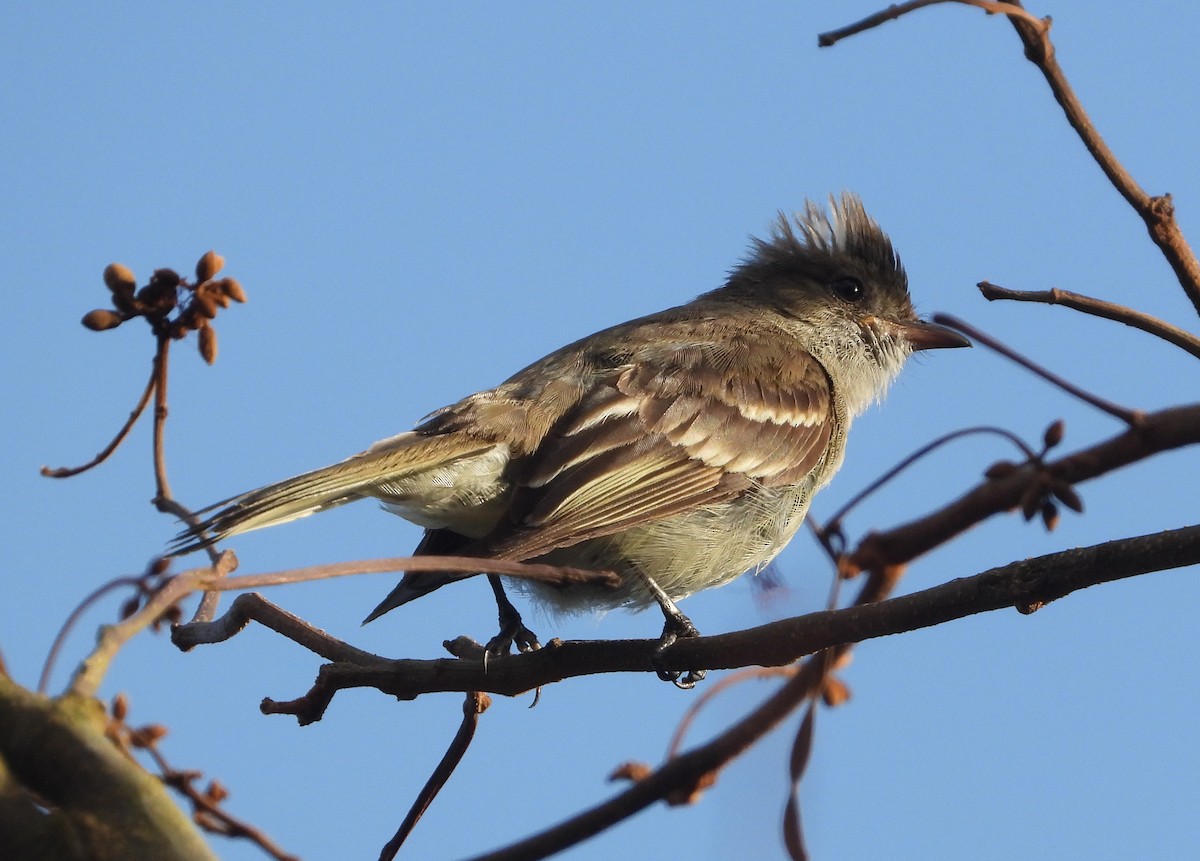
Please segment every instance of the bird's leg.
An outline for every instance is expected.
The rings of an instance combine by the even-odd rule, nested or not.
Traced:
[[[661,661],[663,652],[679,640],[700,636],[698,629],[669,596],[649,575],[639,571],[645,584],[660,607],[665,617],[665,623],[659,642],[651,659],[652,665],[660,679],[671,682],[681,689],[690,689],[706,676],[706,670],[690,670],[685,674],[675,670],[668,670],[663,667]]]
[[[489,574],[488,579],[494,593],[498,609],[499,633],[487,643],[486,651],[488,655],[496,656],[507,654],[511,645],[515,644],[520,652],[528,652],[541,648],[536,635],[525,626],[519,613],[507,597],[499,576]]]

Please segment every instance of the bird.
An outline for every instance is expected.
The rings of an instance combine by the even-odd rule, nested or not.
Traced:
[[[916,316],[903,265],[889,238],[853,193],[845,192],[822,206],[809,200],[791,217],[780,211],[765,238],[752,238],[748,252],[719,286],[680,306],[619,324],[575,341],[530,364],[494,388],[475,393],[430,414],[412,429],[376,443],[346,460],[231,497],[200,512],[205,517],[177,537],[172,554],[186,553],[255,529],[281,524],[367,497],[426,530],[414,554],[446,554],[558,564],[616,572],[621,585],[513,583],[553,612],[572,613],[658,605],[666,617],[659,650],[698,632],[675,602],[766,567],[797,533],[815,493],[828,484],[843,462],[850,422],[883,394],[914,351],[971,346],[959,333]],[[465,575],[409,572],[366,618],[363,624]],[[538,647],[495,575],[488,575],[501,611],[501,651]],[[659,675],[687,688],[703,675],[660,670]]]

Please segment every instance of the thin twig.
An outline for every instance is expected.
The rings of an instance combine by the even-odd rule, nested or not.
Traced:
[[[1021,291],[1005,288],[983,280],[977,286],[983,296],[990,301],[1007,300],[1059,305],[1089,314],[1118,322],[1156,336],[1200,358],[1200,339],[1190,333],[1163,320],[1128,307],[1073,292],[1055,288],[1044,291]]]
[[[820,34],[818,40],[818,47],[831,47],[841,40],[860,33],[925,7],[946,2],[953,2],[982,9],[990,14],[998,14],[1025,20],[1031,26],[1048,29],[1048,22],[1037,18],[1018,5],[982,0],[911,0],[911,2],[893,5],[853,24],[835,30]]]
[[[451,776],[472,742],[478,723],[479,717],[490,705],[492,699],[482,692],[468,692],[463,705],[463,718],[458,731],[440,762],[418,795],[396,833],[381,850],[380,861],[391,861],[424,813]]]
[[[728,675],[706,686],[702,694],[691,704],[680,719],[667,747],[665,759],[669,760],[677,755],[686,735],[699,712],[713,699],[726,690],[751,680],[766,679],[793,675],[798,671],[797,667],[791,665],[780,667],[750,667]]]
[[[195,812],[194,821],[204,829],[231,838],[243,838],[252,842],[277,861],[300,861],[299,857],[285,851],[261,829],[231,814],[212,798],[196,789],[194,781],[200,773],[178,770],[171,766],[153,743],[145,748],[158,766],[163,783],[184,795],[191,803]]]
[[[108,445],[90,461],[80,466],[71,468],[63,467],[57,468],[41,467],[40,472],[44,477],[63,478],[74,476],[97,466],[107,460],[126,438],[144,411],[154,391],[157,379],[157,364],[155,364],[145,387],[137,403],[125,423]]]
[[[103,627],[95,648],[80,665],[71,684],[71,691],[86,696],[94,695],[113,657],[131,637],[156,621],[175,603],[195,590],[232,591],[370,573],[382,573],[402,571],[467,571],[483,573],[499,573],[508,576],[552,582],[580,582],[619,585],[619,576],[611,572],[597,572],[559,566],[469,557],[401,557],[310,567],[235,577],[226,576],[238,564],[234,553],[226,551],[220,555],[218,566],[192,569],[177,574],[152,596],[140,611],[118,624]],[[218,627],[219,623],[199,623],[175,628],[202,631]]]
[[[909,455],[850,499],[826,521],[825,530],[839,529],[841,523],[851,510],[901,472],[937,448],[961,437],[976,434],[994,434],[1011,442],[1031,461],[1037,459],[1037,454],[1022,440],[1015,434],[1002,428],[993,426],[975,426],[950,432],[930,442]]]
[[[165,434],[165,423],[168,415],[167,396],[169,349],[171,341],[167,332],[159,332],[156,337],[157,343],[154,362],[156,382],[154,388],[155,402],[153,444],[153,459],[156,484],[156,498],[166,500],[174,499],[167,476],[164,438]]]
[[[995,339],[963,321],[951,315],[940,313],[933,315],[933,320],[938,323],[960,331],[1072,395],[1104,412],[1121,420],[1131,427],[1137,427],[1144,419],[1144,413],[1126,408],[1086,391],[1036,363]]]
[[[1200,312],[1200,264],[1175,219],[1173,202],[1169,194],[1151,196],[1144,191],[1111,150],[1094,126],[1056,59],[1055,48],[1049,37],[1048,28],[1034,26],[1022,16],[1010,16],[1010,20],[1023,44],[1026,56],[1042,73],[1068,121],[1094,159],[1113,185],[1143,220],[1153,241],[1163,254],[1193,306]],[[1007,4],[1020,8],[1018,0],[1006,0]]]
[[[55,664],[68,634],[85,611],[94,603],[109,593],[117,589],[131,586],[136,587],[142,580],[137,577],[126,576],[117,578],[95,589],[79,602],[61,626],[44,661],[37,689],[37,693],[45,693]]]

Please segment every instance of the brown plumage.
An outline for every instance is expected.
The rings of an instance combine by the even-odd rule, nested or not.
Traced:
[[[749,258],[732,272],[725,285],[685,305],[607,329],[564,347],[524,369],[497,387],[444,407],[411,431],[383,441],[348,460],[224,501],[199,528],[182,534],[177,552],[186,552],[233,535],[371,496],[428,531],[417,552],[538,560],[611,569],[624,576],[621,588],[525,586],[534,596],[564,610],[652,603],[651,579],[672,600],[728,581],[771,560],[799,528],[813,494],[827,482],[841,463],[849,421],[883,392],[912,349],[966,345],[961,337],[916,319],[903,270],[887,238],[849,193],[826,213],[811,204],[794,222],[781,216],[769,240],[756,240]],[[408,574],[367,621],[457,577]]]

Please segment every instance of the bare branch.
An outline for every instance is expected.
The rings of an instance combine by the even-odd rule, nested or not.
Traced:
[[[982,9],[990,14],[998,14],[1026,20],[1030,26],[1048,28],[1048,22],[1036,18],[1018,5],[984,0],[910,0],[910,2],[895,4],[855,23],[839,29],[818,35],[818,47],[831,47],[841,40],[873,28],[925,7],[946,2],[953,2]]]
[[[469,747],[478,724],[479,717],[491,704],[490,696],[479,692],[469,692],[466,696],[463,707],[463,718],[459,729],[442,759],[414,802],[397,832],[381,851],[380,861],[389,861],[394,857],[421,817],[451,776]]]
[[[1030,468],[1022,468],[1004,477],[985,481],[943,508],[901,526],[882,532],[868,534],[848,559],[858,570],[869,570],[888,564],[904,564],[931,550],[992,515],[1015,508],[1021,501],[1034,471]],[[1142,423],[1113,438],[1045,465],[1050,475],[1071,484],[1089,480],[1157,453],[1200,442],[1200,403],[1146,414]]]
[[[977,286],[988,301],[1009,300],[1059,305],[1089,314],[1118,322],[1154,335],[1200,358],[1200,339],[1182,329],[1153,316],[1125,306],[1057,288],[1044,291],[1021,291],[1005,288],[983,280]]]
[[[733,633],[682,640],[660,655],[659,662],[668,669],[692,667],[731,669],[754,665],[779,667],[824,648],[928,627],[983,612],[1011,607],[1029,611],[1085,587],[1145,573],[1200,563],[1200,525],[1056,553],[1014,563],[905,596],[834,611],[821,611]],[[430,693],[480,690],[512,696],[571,677],[605,673],[650,671],[658,640],[638,640],[553,642],[538,651],[483,660],[397,660],[360,665],[343,662],[322,666],[313,689],[305,697],[286,703],[264,700],[263,712],[295,715],[305,724],[318,719],[338,689],[370,687],[404,700]],[[875,600],[870,594],[859,600]]]
[[[1131,410],[1088,392],[1057,375],[964,321],[947,314],[934,314],[934,321],[963,332],[978,342],[1001,354],[1054,385],[1085,402],[1119,419],[1132,426],[1138,424],[1144,418],[1139,411]]]
[[[146,385],[138,401],[125,423],[106,447],[90,461],[78,467],[69,467],[52,468],[43,466],[40,471],[43,476],[55,478],[65,478],[80,474],[102,463],[110,457],[126,438],[144,411],[155,389],[157,378],[157,364],[156,362]]]
[[[997,3],[980,0],[913,0],[907,3],[893,5],[854,24],[818,36],[818,46],[825,47],[921,8],[943,2],[956,2],[1008,17],[1024,46],[1025,55],[1042,73],[1068,121],[1108,179],[1144,221],[1152,239],[1164,255],[1193,306],[1200,312],[1200,264],[1175,220],[1173,203],[1170,194],[1151,196],[1144,191],[1113,153],[1094,126],[1057,62],[1054,46],[1050,39],[1050,20],[1037,18],[1026,11],[1018,0],[1003,0]]]
[[[1108,179],[1143,220],[1154,243],[1159,247],[1193,306],[1200,312],[1200,264],[1175,220],[1173,202],[1169,194],[1151,196],[1145,192],[1121,163],[1095,128],[1057,61],[1055,49],[1049,37],[1049,28],[1033,26],[1025,17],[1010,16],[1010,20],[1023,44],[1026,56],[1042,73],[1068,121]],[[1006,0],[1007,4],[1020,7],[1018,0]]]

